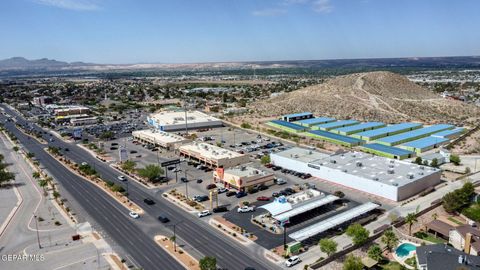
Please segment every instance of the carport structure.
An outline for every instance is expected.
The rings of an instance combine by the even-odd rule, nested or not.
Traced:
[[[307,200],[294,203],[295,199],[289,198],[284,199],[280,198],[273,202],[259,207],[267,210],[277,222],[284,222],[295,216],[299,215],[318,208],[325,205],[329,204],[341,198],[333,195],[329,195],[323,196],[320,195]]]
[[[327,219],[298,231],[288,235],[289,237],[299,242],[306,240],[328,230],[332,229],[349,221],[358,218],[375,209],[380,206],[372,202],[368,202]]]

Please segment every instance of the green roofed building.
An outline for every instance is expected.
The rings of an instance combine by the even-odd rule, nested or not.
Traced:
[[[268,125],[276,128],[282,130],[289,132],[294,133],[304,132],[307,128],[300,125],[284,121],[280,120],[273,120],[266,123]]]
[[[395,147],[383,145],[382,144],[372,143],[373,144],[367,144],[363,145],[360,149],[364,152],[374,154],[380,156],[394,159],[398,159],[400,160],[413,157],[416,154],[412,151],[411,151]]]
[[[381,122],[367,122],[361,124],[343,127],[330,130],[330,132],[336,133],[342,135],[350,135],[356,133],[363,132],[368,130],[372,130],[386,126],[385,125],[385,124]]]
[[[352,147],[360,145],[364,142],[363,141],[358,139],[349,137],[347,136],[336,134],[327,131],[317,130],[312,130],[314,131],[306,132],[305,135],[316,139],[317,139],[332,143],[349,147]]]

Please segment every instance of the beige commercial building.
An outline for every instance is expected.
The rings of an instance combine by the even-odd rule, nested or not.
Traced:
[[[232,168],[217,168],[213,173],[214,181],[217,182],[223,183],[224,187],[229,188],[233,188],[244,191],[248,187],[264,184],[272,184],[274,180],[274,174],[251,167],[245,166],[237,166]]]
[[[179,147],[180,155],[188,158],[192,158],[198,160],[203,164],[210,167],[222,167],[227,168],[232,167],[249,162],[249,159],[247,155],[242,154],[206,143],[193,142],[189,144],[183,145]]]
[[[185,130],[187,124],[188,129],[198,129],[218,127],[222,126],[224,124],[221,120],[198,111],[188,111],[186,115],[184,111],[175,112],[171,111],[158,112],[160,113],[151,114],[147,119],[148,124],[153,127],[159,130],[166,131],[181,131]]]
[[[161,131],[153,130],[143,130],[133,131],[132,134],[133,138],[139,141],[153,144],[161,147],[167,149],[177,149],[183,144],[190,142],[190,140],[178,135],[171,133]]]

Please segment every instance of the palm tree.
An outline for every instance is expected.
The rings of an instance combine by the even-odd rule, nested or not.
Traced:
[[[407,214],[407,215],[405,219],[405,222],[408,224],[409,228],[409,234],[411,237],[411,228],[414,223],[418,221],[415,213],[411,213]]]
[[[381,239],[382,243],[384,243],[389,250],[390,251],[392,251],[394,247],[398,244],[399,241],[392,229],[389,229],[385,231]]]
[[[40,173],[38,172],[33,172],[32,175],[33,178],[38,179],[40,178]]]

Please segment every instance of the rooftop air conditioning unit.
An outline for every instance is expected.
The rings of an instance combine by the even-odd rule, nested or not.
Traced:
[[[343,169],[342,172],[346,172],[345,173],[349,171],[347,169]]]
[[[392,164],[396,162],[394,160],[390,160],[390,164],[391,162]]]
[[[394,183],[391,185],[395,186],[398,186],[398,183]]]
[[[407,176],[408,179],[413,179],[414,178],[414,174],[412,173],[408,173]]]
[[[424,170],[426,168],[423,166],[419,166],[419,169]]]
[[[394,169],[393,168],[389,168],[387,171],[388,174],[394,174]]]
[[[379,179],[380,178],[376,177],[371,178],[376,181],[379,181]]]
[[[363,163],[362,165],[362,162],[358,161],[357,163],[356,161],[356,166],[358,167],[362,167]]]
[[[294,158],[298,158],[299,157],[297,153],[296,155],[295,153]]]
[[[336,164],[336,160],[333,159],[329,161],[332,162],[330,163]]]
[[[424,173],[422,172],[417,173],[420,175],[424,175]]]

